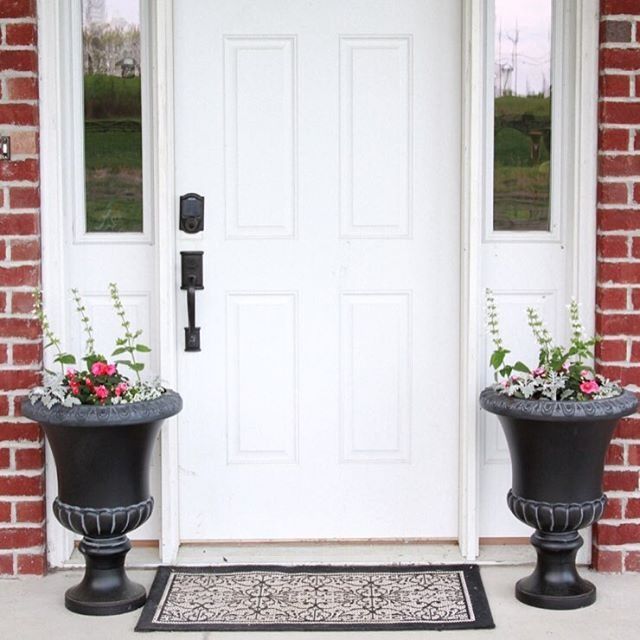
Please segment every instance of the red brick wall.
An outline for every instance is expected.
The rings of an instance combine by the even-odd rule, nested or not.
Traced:
[[[632,389],[640,390],[640,0],[601,0],[599,171],[597,261],[597,331],[604,338],[597,351],[598,368],[605,374],[620,379]],[[640,432],[640,415],[622,421],[609,451],[605,476],[605,490],[610,498],[603,520],[595,530],[594,566],[602,571],[640,571]]]
[[[40,265],[40,250],[38,230],[39,204],[38,112],[35,0],[0,0],[0,135],[11,136],[11,161],[0,161],[0,574],[43,574],[46,566],[45,552],[44,465],[42,436],[39,428],[20,416],[18,398],[39,379],[41,366],[41,345],[39,327],[30,317],[32,305],[31,290],[39,281]]]

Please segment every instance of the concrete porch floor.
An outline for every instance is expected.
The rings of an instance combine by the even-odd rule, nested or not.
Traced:
[[[280,633],[204,633],[200,632],[178,633],[153,632],[148,634],[133,633],[141,610],[123,615],[103,618],[82,616],[68,612],[63,605],[63,592],[78,581],[82,574],[77,569],[53,572],[45,578],[23,578],[0,581],[0,618],[3,622],[2,640],[125,640],[131,638],[186,640],[211,640],[222,637],[237,640],[256,640],[281,638],[285,640],[319,640],[349,638],[384,640],[408,640],[435,634],[427,631],[404,632]],[[637,640],[640,627],[640,573],[618,576],[598,574],[582,568],[583,575],[595,583],[599,592],[596,604],[586,609],[566,612],[545,611],[520,604],[513,596],[513,583],[531,569],[526,566],[482,566],[481,571],[496,626],[495,630],[445,631],[441,637],[445,640],[470,640],[483,638],[487,640],[538,640],[545,638],[592,640]],[[154,570],[134,569],[129,571],[131,578],[149,587],[155,574]]]

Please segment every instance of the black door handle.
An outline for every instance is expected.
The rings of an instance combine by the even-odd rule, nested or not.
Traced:
[[[204,289],[203,282],[203,251],[183,251],[181,254],[181,274],[182,278],[181,289],[187,291],[187,303],[188,325],[185,329],[185,351],[200,351],[200,327],[196,327],[196,319],[195,291]]]

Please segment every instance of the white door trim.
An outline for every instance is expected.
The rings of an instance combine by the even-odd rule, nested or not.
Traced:
[[[482,230],[485,121],[484,73],[487,64],[484,44],[486,0],[463,0],[463,72],[461,271],[460,401],[459,498],[459,543],[462,556],[470,560],[478,555],[477,507],[478,503],[477,453],[478,331],[482,315],[479,264]],[[177,274],[173,141],[173,22],[174,0],[155,0],[152,13],[153,34],[151,52],[153,74],[154,142],[156,153],[153,165],[156,215],[155,238],[157,246],[155,277],[159,303],[155,315],[158,324],[160,375],[171,387],[177,383],[177,316],[175,286]],[[70,88],[70,76],[60,53],[59,43],[64,41],[66,25],[61,24],[61,3],[38,0],[39,45],[41,216],[43,291],[47,299],[63,299],[66,288],[66,273],[63,222],[73,191],[70,177],[64,170],[70,149],[61,98]],[[574,168],[571,200],[576,212],[571,236],[572,262],[571,280],[573,293],[582,301],[587,328],[593,328],[595,313],[595,272],[597,117],[598,0],[572,1],[576,23],[575,62],[575,124],[573,130]],[[161,558],[165,564],[175,559],[179,544],[178,432],[175,418],[166,425],[162,438],[162,525]],[[47,526],[49,563],[58,567],[67,560],[72,549],[72,537],[49,516]],[[51,319],[65,341],[66,309],[61,305],[50,308]],[[50,454],[47,458],[47,505],[56,494],[55,468]]]
[[[493,158],[487,151],[493,132],[493,124],[487,108],[493,100],[493,60],[489,59],[487,35],[492,28],[491,0],[464,0],[463,107],[463,125],[461,275],[461,342],[460,419],[460,515],[459,541],[461,553],[467,560],[473,560],[478,554],[479,441],[478,437],[479,409],[477,402],[485,366],[479,359],[483,321],[482,273],[480,267],[483,233],[491,218]],[[563,150],[560,166],[554,170],[561,186],[553,201],[572,214],[570,227],[564,231],[565,248],[569,253],[567,272],[559,277],[567,278],[569,292],[581,302],[585,328],[593,332],[595,323],[595,299],[597,168],[597,124],[599,17],[599,0],[559,0],[553,8],[561,17],[562,33],[556,34],[556,43],[562,43],[558,65],[562,65],[564,103],[556,112],[559,116]],[[500,232],[500,241],[519,240],[515,234]]]
[[[582,303],[582,316],[587,333],[595,334],[596,284],[597,189],[598,85],[599,61],[599,0],[584,0],[575,4],[575,55],[573,67],[575,104],[572,143],[573,158],[572,189],[570,200],[575,212],[571,232],[572,265],[569,282],[572,295]],[[585,531],[584,561],[590,563],[592,555],[592,527]]]
[[[73,29],[73,0],[54,2],[38,0],[37,11],[39,39],[38,47],[39,63],[42,274],[42,288],[45,299],[62,301],[68,297],[70,269],[66,259],[65,234],[67,216],[77,214],[79,183],[84,190],[84,182],[78,173],[83,167],[73,160],[79,147],[73,133],[78,125],[70,106],[77,103],[78,79],[73,77],[69,46],[61,48],[60,43],[69,43]],[[158,292],[157,305],[152,314],[158,337],[158,375],[168,386],[176,386],[176,314],[159,312],[164,309],[175,309],[174,283],[176,279],[173,173],[173,30],[173,0],[157,0],[150,4],[151,39],[150,48],[151,69],[154,75],[152,94],[153,149],[152,180],[157,225],[150,225],[154,236],[141,238],[143,242],[154,241],[157,246],[154,285]],[[162,471],[162,525],[161,556],[162,562],[172,562],[176,556],[179,538],[178,497],[177,427],[175,419],[167,421],[161,437]],[[46,459],[47,542],[49,563],[55,567],[64,565],[73,551],[73,534],[60,526],[52,515],[51,504],[57,493],[56,470],[49,449]],[[50,319],[63,343],[68,344],[67,304],[48,305]],[[131,236],[122,239],[131,243]]]
[[[152,13],[152,40],[151,47],[152,67],[154,71],[153,94],[155,156],[154,161],[154,188],[157,220],[156,229],[156,286],[158,305],[156,316],[158,324],[159,375],[173,389],[177,384],[177,364],[178,344],[176,284],[178,278],[176,238],[177,221],[174,182],[175,170],[174,147],[173,24],[174,0],[156,0]],[[162,563],[172,563],[176,559],[180,542],[179,521],[179,507],[178,416],[167,421],[163,429],[161,439],[161,476],[162,500],[160,555]]]
[[[42,286],[44,298],[51,300],[64,300],[66,287],[65,238],[61,231],[64,227],[64,213],[68,211],[70,192],[68,188],[69,176],[64,173],[63,150],[67,144],[63,116],[62,93],[68,83],[62,79],[65,67],[59,43],[63,41],[64,26],[61,22],[61,11],[58,3],[38,0],[37,8],[38,28],[40,141],[40,178],[41,210],[40,221],[42,254],[41,258]],[[73,535],[61,527],[52,515],[51,505],[57,493],[57,478],[51,452],[47,445],[46,458],[46,476],[47,550],[49,564],[60,567],[73,551]],[[48,307],[49,318],[63,344],[67,344],[66,325],[66,306],[61,304]]]
[[[464,0],[463,15],[463,47],[462,64],[463,96],[462,115],[461,220],[460,257],[461,261],[460,306],[459,460],[459,546],[461,554],[467,560],[474,560],[479,552],[478,519],[477,409],[478,387],[478,326],[481,321],[480,304],[480,257],[484,192],[484,152],[486,95],[485,90],[485,44],[484,39],[486,14],[484,1]]]
[[[586,332],[595,332],[596,254],[597,223],[596,219],[597,197],[598,77],[599,51],[599,0],[583,0],[575,2],[575,30],[574,87],[575,103],[572,141],[573,151],[573,166],[571,203],[576,213],[573,219],[571,238],[573,258],[570,288],[573,294],[582,304],[582,314]]]

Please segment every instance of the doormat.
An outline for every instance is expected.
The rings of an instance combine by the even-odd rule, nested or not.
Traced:
[[[433,630],[495,628],[477,565],[306,566],[239,565],[218,567],[163,567],[159,568],[135,631],[310,631]]]

